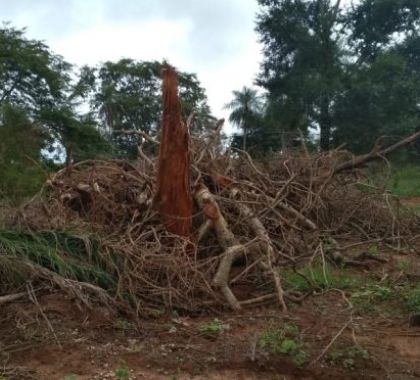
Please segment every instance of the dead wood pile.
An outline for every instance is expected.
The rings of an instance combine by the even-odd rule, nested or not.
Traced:
[[[249,305],[276,300],[284,310],[289,302],[300,301],[302,294],[285,290],[282,284],[282,270],[287,268],[298,271],[301,265],[320,256],[323,260],[344,259],[340,249],[342,242],[378,241],[399,249],[410,248],[411,238],[418,229],[418,219],[401,211],[397,200],[388,193],[365,188],[359,171],[335,171],[351,158],[348,153],[339,151],[312,155],[306,153],[278,155],[262,162],[254,161],[247,153],[240,150],[221,152],[220,133],[222,123],[219,122],[210,136],[194,139],[191,148],[191,190],[194,199],[191,236],[181,237],[166,231],[155,202],[157,170],[157,158],[145,155],[142,143],[139,147],[139,160],[135,163],[123,161],[86,161],[77,163],[54,174],[47,182],[41,196],[26,206],[21,215],[20,222],[34,229],[72,229],[94,232],[101,242],[101,254],[111,261],[119,284],[111,296],[132,306],[140,313],[146,314],[171,308],[194,313],[205,308],[229,306],[237,310]]]
[[[184,125],[178,96],[175,70],[167,66],[164,74],[163,89],[163,126],[161,143],[141,132],[127,131],[122,132],[139,136],[138,161],[86,161],[68,166],[50,177],[39,197],[24,207],[20,216],[20,223],[36,231],[51,230],[60,249],[43,249],[47,257],[38,257],[34,266],[26,261],[22,264],[33,278],[43,277],[62,290],[67,287],[86,304],[83,292],[92,293],[109,305],[126,305],[143,315],[173,308],[190,312],[199,311],[206,307],[228,306],[237,311],[245,306],[275,300],[285,310],[288,302],[301,300],[303,295],[284,288],[282,274],[285,268],[296,271],[307,262],[334,260],[349,264],[358,264],[345,256],[342,242],[381,242],[397,249],[410,249],[419,223],[416,217],[400,210],[398,201],[390,195],[365,186],[362,182],[357,167],[413,141],[420,136],[419,132],[385,149],[377,147],[367,155],[354,158],[346,152],[340,151],[311,155],[304,148],[300,154],[281,154],[258,163],[246,152],[238,150],[223,151],[219,136],[224,121],[217,122],[212,132],[190,142],[189,129],[191,118]],[[62,231],[75,230],[81,237],[71,240],[79,248],[78,239],[86,242],[84,250],[73,249],[69,255],[68,239]],[[146,143],[160,145],[158,158],[146,154],[143,148]],[[32,236],[23,235],[29,245],[34,245]],[[19,251],[30,255],[32,250],[20,247]],[[82,236],[94,235],[95,244]]]

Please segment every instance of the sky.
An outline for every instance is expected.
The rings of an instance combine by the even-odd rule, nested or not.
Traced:
[[[27,27],[27,37],[43,40],[56,54],[60,54],[68,61],[79,66],[86,64],[92,65],[109,60],[117,60],[124,57],[140,60],[159,60],[166,59],[180,70],[196,73],[207,93],[210,106],[214,115],[219,118],[228,118],[228,111],[224,109],[224,105],[231,100],[233,90],[252,85],[258,71],[262,56],[257,34],[254,30],[255,18],[258,9],[257,0],[0,0],[1,18],[15,27],[22,28]],[[232,128],[227,125],[227,132]]]

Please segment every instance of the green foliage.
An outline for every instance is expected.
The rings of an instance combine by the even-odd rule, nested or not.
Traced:
[[[405,296],[406,305],[409,311],[415,313],[420,313],[420,287],[415,287],[417,288],[407,290]]]
[[[77,380],[77,375],[73,374],[68,374],[64,376],[64,380]]]
[[[304,346],[299,337],[299,329],[294,325],[290,324],[286,324],[281,328],[271,329],[260,335],[259,342],[260,347],[270,350],[273,354],[280,355],[290,356],[295,364],[299,367],[305,365],[309,358],[309,354],[304,350]]]
[[[45,145],[45,130],[29,121],[25,111],[9,105],[0,107],[0,195],[16,204],[26,197],[31,196],[40,190],[41,186],[45,179],[45,175],[40,162],[41,150]]]
[[[33,118],[41,109],[52,108],[64,101],[65,96],[64,92],[68,85],[69,79],[68,72],[71,66],[58,56],[52,53],[44,43],[26,38],[24,30],[20,30],[6,26],[0,27],[0,49],[2,53],[0,61],[0,105],[11,104],[27,110]]]
[[[0,196],[17,204],[25,198],[33,195],[39,190],[47,175],[45,164],[52,159],[63,161],[65,154],[56,147],[73,147],[73,159],[78,160],[110,155],[112,146],[97,132],[96,123],[90,118],[82,117],[75,112],[75,104],[70,96],[71,88],[70,65],[54,54],[42,42],[28,39],[23,31],[6,26],[0,27],[0,46],[2,53],[0,62]]]
[[[225,324],[221,321],[219,319],[215,318],[214,320],[208,323],[203,325],[199,327],[200,332],[214,334],[221,334],[226,331],[229,327],[229,326]]]
[[[289,288],[301,291],[307,291],[316,288],[321,289],[328,288],[349,289],[357,283],[357,278],[353,276],[345,270],[338,270],[334,269],[328,264],[324,267],[318,265],[313,267],[307,266],[298,271],[304,275],[302,276],[298,273],[290,271],[286,271],[282,272],[283,279],[286,287]]]
[[[373,61],[383,50],[396,43],[395,35],[399,34],[403,36],[408,33],[412,36],[418,32],[420,13],[420,5],[417,1],[407,0],[363,0],[357,6],[352,8],[346,18],[351,25],[351,42],[360,56],[362,61]]]
[[[408,165],[410,166],[397,167],[392,170],[391,176],[388,182],[387,186],[392,193],[398,196],[407,197],[411,197],[420,196],[420,166],[416,166]]]
[[[128,368],[124,366],[125,367],[121,367],[117,369],[116,368],[115,374],[115,378],[116,376],[117,380],[128,380],[130,379],[130,375],[129,370]]]
[[[344,142],[348,148],[357,153],[366,152],[370,150],[379,136],[383,135],[394,137],[381,142],[390,144],[404,136],[414,132],[418,125],[419,114],[417,105],[420,98],[420,72],[411,72],[407,70],[407,64],[405,58],[394,52],[383,52],[369,65],[351,68],[347,73],[348,77],[345,84],[345,90],[337,98],[335,109],[335,123],[337,127],[333,135],[336,146]]]
[[[351,294],[350,301],[355,307],[363,312],[368,312],[381,311],[380,306],[393,297],[394,293],[393,289],[389,286],[376,284],[367,284]]]
[[[409,260],[400,260],[402,261],[398,261],[396,265],[397,269],[398,269],[406,273],[410,272],[410,270],[412,265]]]
[[[264,87],[269,93],[270,102],[275,103],[282,120],[283,128],[287,130],[297,129],[306,130],[315,122],[320,126],[321,136],[321,149],[329,149],[332,124],[331,104],[334,96],[340,87],[340,78],[342,74],[340,42],[341,35],[338,31],[338,24],[339,8],[329,0],[306,1],[302,0],[258,0],[261,8],[257,21],[257,27],[263,47],[264,59],[261,72],[258,79],[258,84]]]
[[[89,102],[92,114],[100,120],[100,128],[119,148],[119,154],[125,156],[132,157],[136,156],[137,137],[118,134],[113,133],[122,130],[140,130],[151,135],[156,135],[160,127],[162,111],[161,75],[165,62],[144,62],[127,59],[122,59],[117,62],[106,62],[96,67],[83,67],[80,73],[80,78],[74,89],[73,97],[83,99]],[[205,92],[194,74],[179,72],[179,93],[185,118],[194,111],[196,116],[192,129],[192,133],[198,133],[207,127],[211,117]]]
[[[326,358],[327,362],[336,365],[340,365],[347,369],[354,369],[357,360],[369,360],[370,358],[369,352],[360,345],[356,345],[343,349],[335,350],[330,353]]]
[[[345,144],[347,148],[357,153],[367,152],[380,136],[390,136],[395,140],[418,129],[420,93],[420,2],[410,0],[361,0],[348,7],[336,0],[258,0],[260,7],[257,23],[257,28],[263,47],[264,59],[257,83],[269,92],[267,110],[270,127],[279,130],[300,130],[307,133],[308,129],[314,127],[320,131],[320,147],[325,150],[332,144],[337,146]]]
[[[256,134],[259,123],[261,123],[262,101],[256,90],[244,86],[241,91],[233,91],[233,100],[226,105],[225,108],[231,110],[229,121],[235,125],[242,129],[242,134],[233,136],[232,146],[246,150],[249,148],[247,141],[248,137]],[[256,141],[253,141],[252,144],[255,145]]]
[[[119,318],[114,321],[113,326],[115,329],[125,331],[135,330],[135,328],[134,324],[124,319]]]
[[[34,233],[27,231],[1,229],[0,234],[0,287],[25,281],[26,272],[20,268],[19,263],[27,261],[46,268],[66,278],[93,283],[111,292],[117,290],[117,275],[114,270],[119,264],[116,258],[109,253],[101,250],[100,243],[92,236],[83,236],[74,234],[69,231],[41,231]]]

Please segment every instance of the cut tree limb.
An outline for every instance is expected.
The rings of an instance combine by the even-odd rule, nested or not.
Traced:
[[[262,266],[265,271],[271,273],[275,286],[278,300],[284,311],[287,311],[287,306],[284,299],[284,292],[281,284],[281,280],[278,268],[273,265],[273,261],[275,257],[275,253],[272,242],[266,229],[262,223],[248,206],[239,202],[235,202],[234,205],[252,229],[255,235],[259,238],[262,250],[266,252],[266,260],[261,261],[260,265]],[[233,198],[239,194],[239,190],[234,188],[231,192]]]
[[[350,170],[363,165],[366,163],[384,156],[402,147],[411,143],[420,138],[420,131],[415,133],[384,149],[378,149],[376,146],[370,153],[355,157],[351,160],[345,162],[336,166],[334,169],[334,174],[347,170]]]
[[[222,292],[232,309],[237,310],[242,309],[239,302],[229,287],[229,276],[234,260],[244,254],[246,247],[238,243],[238,241],[230,230],[228,224],[223,216],[217,203],[212,193],[204,185],[200,185],[194,194],[198,204],[202,209],[208,220],[212,221],[214,231],[221,247],[225,249],[217,271],[213,279],[213,284]]]
[[[6,304],[7,303],[12,302],[21,298],[25,297],[27,294],[26,292],[23,292],[19,293],[2,296],[0,296],[0,305]]]
[[[136,135],[142,137],[144,140],[156,145],[160,145],[160,142],[146,133],[142,131],[138,130],[119,130],[114,132],[115,133],[123,134],[128,135]]]

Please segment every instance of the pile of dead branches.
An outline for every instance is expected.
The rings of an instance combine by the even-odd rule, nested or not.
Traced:
[[[134,163],[123,161],[91,161],[79,162],[56,173],[47,181],[41,195],[21,211],[20,223],[35,229],[57,230],[70,228],[99,237],[101,246],[97,254],[108,260],[118,283],[111,295],[143,312],[173,308],[194,312],[206,307],[229,305],[234,309],[276,298],[285,309],[288,301],[297,301],[301,295],[283,291],[281,274],[284,267],[296,270],[309,260],[323,256],[325,260],[342,258],[340,242],[378,242],[401,249],[408,248],[418,226],[417,218],[401,209],[397,200],[391,194],[366,186],[360,171],[338,172],[334,169],[348,160],[348,153],[338,152],[311,155],[303,153],[279,155],[263,162],[256,162],[246,152],[235,150],[222,153],[219,138],[220,124],[213,135],[192,142],[192,193],[194,200],[191,236],[185,238],[168,232],[164,225],[154,198],[156,191],[157,158],[146,156],[140,145],[140,159]],[[85,262],[90,263],[93,259],[87,257]],[[240,294],[246,289],[246,297]]]
[[[337,151],[310,155],[303,145],[299,154],[282,154],[257,162],[246,152],[238,150],[224,150],[220,140],[221,120],[208,135],[190,140],[188,131],[190,120],[183,124],[176,88],[176,74],[169,68],[164,77],[164,109],[162,141],[157,141],[141,132],[127,131],[122,133],[139,135],[138,162],[116,161],[86,161],[68,165],[48,179],[41,194],[24,207],[16,222],[35,232],[73,230],[85,244],[83,250],[77,245],[69,255],[66,242],[74,239],[60,238],[60,251],[51,253],[51,246],[45,251],[49,259],[36,257],[36,268],[43,267],[45,278],[62,289],[67,286],[79,288],[71,294],[78,294],[87,288],[103,297],[97,286],[104,288],[119,304],[123,302],[141,313],[160,312],[169,308],[194,312],[210,307],[227,305],[236,310],[248,305],[275,299],[286,310],[288,301],[298,301],[303,295],[283,290],[282,273],[286,267],[297,271],[306,263],[321,258],[323,263],[330,260],[352,263],[343,253],[343,242],[375,242],[399,249],[410,249],[418,228],[418,218],[401,209],[397,200],[390,194],[368,186],[357,168],[374,158],[379,157],[419,137],[420,132],[386,149],[377,148],[367,155],[353,158],[348,152]],[[145,143],[159,145],[159,157],[145,154]],[[28,255],[29,249],[14,249],[21,255]],[[85,236],[94,236],[94,244]],[[90,283],[95,287],[86,287],[81,283]],[[25,237],[31,247],[32,237]]]

